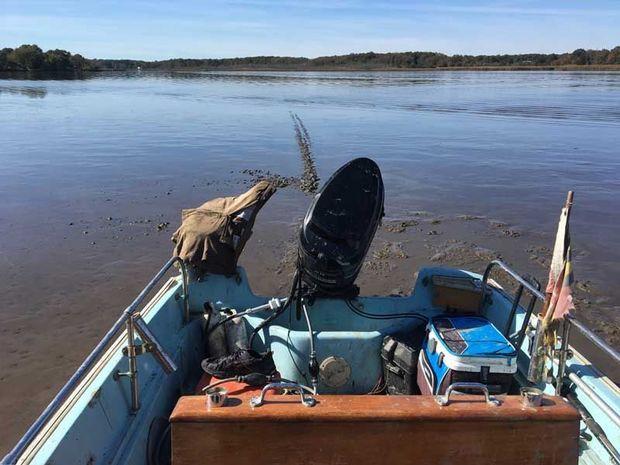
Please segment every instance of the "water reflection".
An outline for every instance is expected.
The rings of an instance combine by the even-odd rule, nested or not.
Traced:
[[[17,80],[40,81],[55,81],[78,80],[90,79],[98,77],[98,73],[76,72],[56,72],[34,71],[4,71],[0,73],[0,80]]]
[[[42,87],[34,87],[28,86],[18,87],[0,86],[0,94],[5,93],[10,94],[27,96],[27,97],[35,99],[40,99],[45,98],[48,92],[46,88]]]

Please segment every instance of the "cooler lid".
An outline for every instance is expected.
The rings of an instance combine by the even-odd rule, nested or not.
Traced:
[[[431,328],[452,354],[464,357],[505,357],[514,356],[516,352],[511,343],[497,329],[494,325],[485,318],[472,316],[444,316],[431,319]]]

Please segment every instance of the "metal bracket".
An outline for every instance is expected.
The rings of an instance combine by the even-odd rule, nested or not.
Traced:
[[[445,395],[439,395],[435,397],[436,402],[441,406],[447,406],[449,403],[451,394],[456,393],[463,394],[457,390],[461,389],[476,390],[481,392],[485,396],[485,400],[488,405],[494,406],[498,406],[502,403],[497,399],[489,394],[488,386],[480,383],[464,382],[458,382],[450,385],[447,389]]]
[[[154,358],[160,365],[166,374],[169,374],[177,370],[177,366],[171,356],[166,351],[148,327],[145,321],[141,317],[139,313],[132,318],[132,320],[136,331],[142,340],[144,342],[139,346],[133,346],[136,348],[140,347],[141,353],[147,352],[151,353]]]
[[[112,376],[115,381],[118,381],[121,377],[133,378],[137,375],[136,374],[128,371],[129,372],[122,372],[119,370],[115,370]]]
[[[128,377],[130,381],[131,393],[131,410],[133,414],[138,411],[140,407],[140,403],[137,379],[137,357],[146,353],[150,353],[160,365],[166,374],[170,374],[178,369],[173,359],[166,353],[161,345],[155,337],[139,314],[129,315],[129,317],[126,322],[127,334],[127,346],[122,349],[122,354],[128,358],[128,371],[124,372],[116,371],[113,375],[113,379],[117,381],[122,377]],[[135,343],[135,335],[136,331],[143,341],[140,345]]]
[[[251,398],[250,403],[252,408],[258,407],[264,404],[266,394],[269,390],[284,389],[294,391],[299,393],[302,404],[307,407],[312,407],[316,405],[316,400],[309,394],[305,396],[305,391],[311,392],[311,389],[297,383],[291,382],[274,382],[266,385],[262,390],[260,395]]]
[[[152,345],[147,343],[143,343],[143,344],[136,345],[133,347],[134,355],[137,356],[153,351]],[[128,356],[130,348],[126,346],[122,348],[122,352],[124,356]]]

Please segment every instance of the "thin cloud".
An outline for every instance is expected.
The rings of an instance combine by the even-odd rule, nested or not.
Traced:
[[[486,4],[477,4],[453,6],[439,2],[429,3],[401,2],[397,1],[387,2],[376,2],[348,0],[323,1],[301,0],[217,0],[212,3],[224,5],[232,5],[250,7],[291,8],[325,10],[362,10],[369,11],[384,10],[385,12],[398,10],[403,11],[412,11],[434,13],[453,13],[476,14],[503,15],[510,14],[552,16],[563,15],[567,16],[582,15],[604,16],[611,15],[620,15],[620,8],[599,8],[531,7],[525,7],[508,5]]]
[[[587,3],[566,0],[524,1],[445,0],[436,2],[343,0],[181,0],[177,1],[135,0],[129,2],[122,0],[1,0],[3,12],[0,16],[0,46],[14,47],[23,43],[37,43],[43,48],[62,48],[91,57],[162,59],[174,57],[200,58],[262,55],[315,56],[368,51],[434,51],[452,54],[481,54],[572,51],[577,48],[610,48],[618,45],[618,18],[620,11],[612,1],[592,0]]]

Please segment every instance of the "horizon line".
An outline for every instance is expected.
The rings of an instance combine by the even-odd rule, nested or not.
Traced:
[[[74,52],[70,50],[50,48],[43,51],[58,50],[65,50],[73,55],[79,54],[90,60],[108,60],[154,62],[159,62],[173,60],[227,60],[257,58],[283,58],[313,60],[321,58],[368,54],[372,53],[377,55],[390,54],[423,53],[440,54],[448,57],[461,56],[471,56],[475,57],[490,56],[543,55],[558,55],[571,54],[578,50],[593,51],[601,51],[605,50],[610,51],[620,47],[620,44],[611,47],[595,48],[578,48],[570,51],[556,52],[535,52],[535,51],[511,53],[506,52],[486,53],[448,53],[440,51],[430,50],[376,51],[372,50],[352,52],[341,54],[336,53],[332,54],[324,54],[315,56],[262,54],[254,55],[219,57],[203,57],[171,56],[164,58],[153,59],[133,58],[89,57],[78,52]],[[1,47],[15,49],[25,45],[34,45],[41,48],[37,43],[24,43],[16,47]]]

